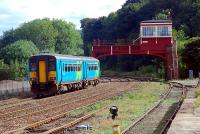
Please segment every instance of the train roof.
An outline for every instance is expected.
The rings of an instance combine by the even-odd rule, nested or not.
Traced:
[[[42,56],[51,56],[56,58],[57,59],[62,59],[71,60],[75,60],[90,61],[99,61],[99,60],[93,57],[79,56],[66,55],[58,54],[43,53],[39,53],[41,54],[34,55],[33,57]]]

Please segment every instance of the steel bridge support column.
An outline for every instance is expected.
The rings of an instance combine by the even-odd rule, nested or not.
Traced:
[[[166,70],[166,76],[168,80],[177,79],[178,79],[178,58],[177,53],[176,44],[171,45],[167,46],[166,51],[167,51],[166,54],[166,62],[165,64],[166,68],[165,66]]]

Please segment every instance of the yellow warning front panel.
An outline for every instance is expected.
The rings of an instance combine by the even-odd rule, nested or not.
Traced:
[[[44,61],[39,61],[39,82],[44,83],[46,82],[46,62]]]
[[[36,78],[36,72],[30,72],[30,78]]]

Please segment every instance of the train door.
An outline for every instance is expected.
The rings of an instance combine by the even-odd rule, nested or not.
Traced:
[[[45,83],[47,81],[46,78],[46,61],[42,60],[40,61],[39,62],[39,82],[41,83]]]
[[[83,79],[86,80],[87,78],[87,65],[85,61],[83,61],[83,69],[82,67],[83,75]]]

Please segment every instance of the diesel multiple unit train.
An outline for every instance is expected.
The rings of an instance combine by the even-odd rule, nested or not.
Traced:
[[[45,54],[40,54],[30,57],[29,62],[28,69],[29,79],[31,87],[31,91],[37,96],[46,95],[58,94],[64,91],[67,91],[80,89],[85,88],[89,85],[96,85],[99,83],[100,73],[100,64],[99,60],[91,57],[65,55],[51,54],[43,53]]]

